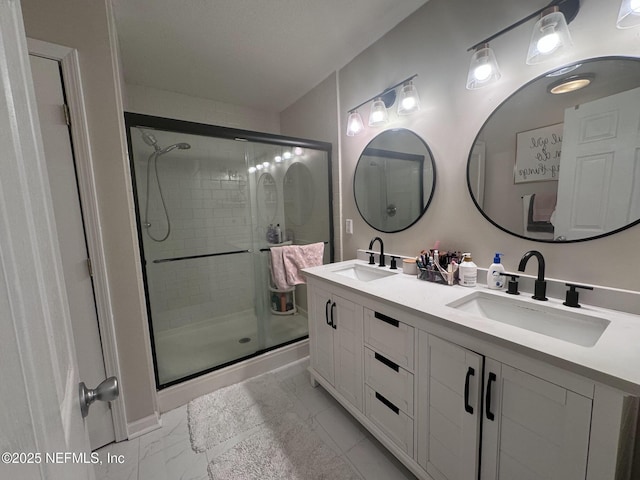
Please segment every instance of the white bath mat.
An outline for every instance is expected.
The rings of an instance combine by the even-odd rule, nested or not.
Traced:
[[[293,405],[288,395],[280,386],[272,374],[265,374],[250,380],[221,389],[191,401],[188,405],[188,422],[192,449],[196,452],[201,453],[237,435],[278,417],[291,410]]]
[[[212,460],[208,468],[210,480],[228,480],[233,479],[254,480],[355,480],[360,478],[342,458],[327,446],[315,432],[294,413],[288,413],[275,418],[262,425],[257,432]]]

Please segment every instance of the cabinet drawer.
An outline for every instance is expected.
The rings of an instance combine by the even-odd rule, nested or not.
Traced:
[[[414,328],[386,315],[365,308],[364,340],[367,344],[380,353],[400,366],[412,371],[414,366]]]
[[[378,392],[376,392],[367,385],[365,388],[365,415],[389,437],[401,449],[410,456],[413,457],[413,431],[414,427],[413,420]]]
[[[410,416],[413,416],[414,376],[404,369],[382,355],[365,347],[365,383],[378,392]]]

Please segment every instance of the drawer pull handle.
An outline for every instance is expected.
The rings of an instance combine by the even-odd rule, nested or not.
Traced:
[[[491,411],[491,399],[492,395],[491,384],[497,380],[496,374],[490,371],[487,383],[486,402],[485,400],[486,406],[486,416],[488,420],[495,421],[495,415]]]
[[[390,360],[384,357],[376,352],[374,356],[376,360],[377,360],[385,365],[390,368],[397,372],[399,372],[399,366]]]
[[[475,371],[473,367],[469,367],[465,377],[464,396],[464,407],[466,412],[473,415],[474,409],[469,403],[470,377],[475,375]]]
[[[375,398],[381,402],[390,409],[396,414],[399,415],[399,408],[397,407],[392,403],[384,397],[377,392],[375,392]]]
[[[378,312],[374,313],[375,318],[376,318],[395,327],[399,327],[399,321]]]

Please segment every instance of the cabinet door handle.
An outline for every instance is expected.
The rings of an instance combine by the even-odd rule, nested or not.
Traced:
[[[488,420],[495,421],[495,415],[491,411],[491,399],[492,393],[491,384],[497,380],[496,374],[490,371],[489,376],[487,383],[487,387],[485,403],[486,405],[486,416]]]
[[[475,375],[475,371],[473,367],[468,367],[465,379],[464,394],[464,407],[466,412],[470,414],[474,414],[474,409],[469,403],[469,395],[470,381],[470,377]]]
[[[329,318],[328,310],[327,309],[330,304],[331,304],[331,300],[327,300],[326,304],[325,305],[325,320],[327,324],[331,326],[331,324]]]
[[[338,329],[337,328],[334,318],[334,308],[336,307],[336,303],[334,301],[331,306],[331,325],[334,329]]]

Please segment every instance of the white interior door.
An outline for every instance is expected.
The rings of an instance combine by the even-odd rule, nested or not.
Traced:
[[[569,240],[603,234],[624,226],[640,218],[640,88],[634,89],[570,108],[565,111],[563,143],[555,220],[555,237]]]
[[[45,461],[45,452],[69,452],[89,457],[88,435],[80,412],[78,391],[79,377],[53,214],[29,65],[26,43],[19,2],[2,0],[0,5],[0,152],[0,245],[0,364],[2,368],[2,382],[0,386],[0,445],[5,452],[42,454],[41,461],[25,464],[0,462],[0,478],[22,479],[77,480],[95,478],[91,463],[77,462],[54,463]]]
[[[65,99],[59,62],[30,54],[30,60],[49,180],[57,229],[64,276],[81,379],[92,389],[106,378],[97,318],[93,286],[88,264],[88,256],[69,129],[64,112]],[[115,435],[111,411],[107,402],[97,402],[91,406],[87,420],[92,450],[115,441]]]

